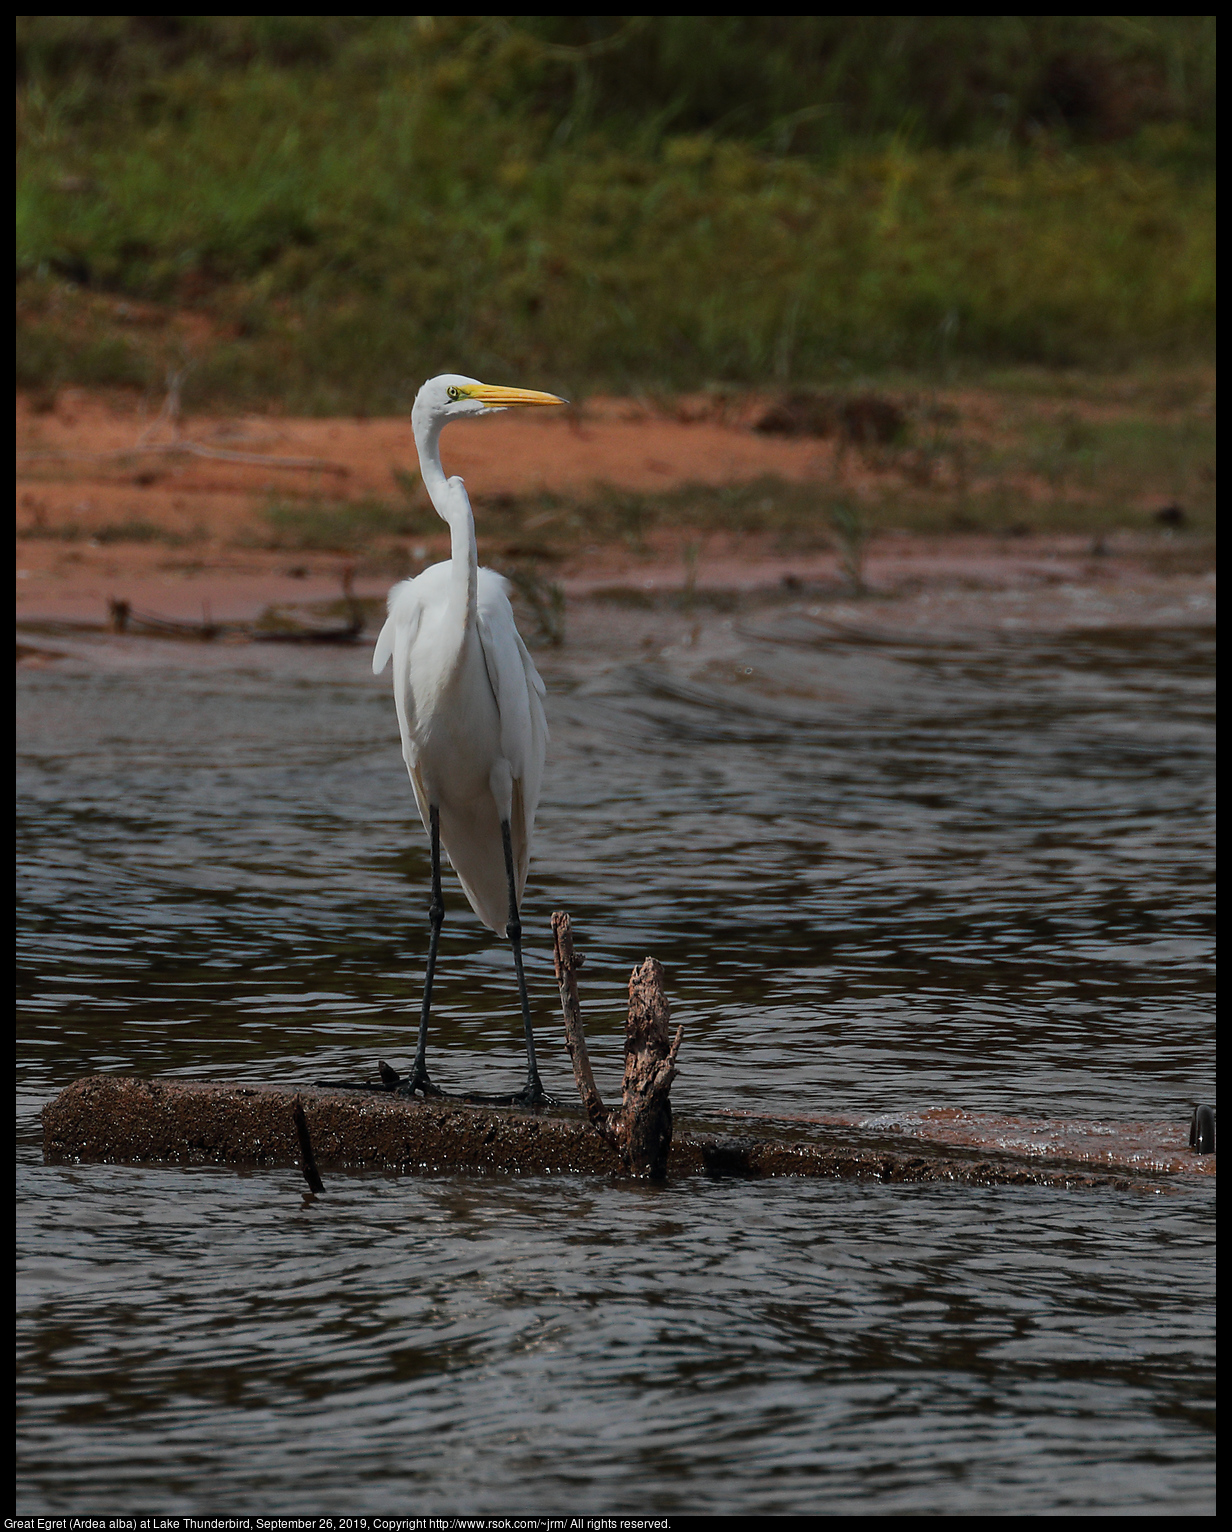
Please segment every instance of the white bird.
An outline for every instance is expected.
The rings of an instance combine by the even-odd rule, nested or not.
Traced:
[[[416,1055],[409,1079],[382,1065],[384,1087],[405,1094],[439,1094],[426,1068],[426,1038],[440,930],[444,919],[439,855],[442,844],[473,910],[490,929],[512,941],[527,1052],[527,1081],[514,1102],[532,1104],[546,1099],[538,1073],[522,957],[519,909],[525,886],[548,737],[543,705],[544,685],[516,627],[504,577],[478,566],[474,517],[462,478],[444,476],[439,453],[440,432],[450,422],[513,407],[559,405],[567,402],[544,392],[488,385],[464,376],[445,373],[426,382],[416,397],[411,418],[424,486],[451,535],[451,557],[390,590],[387,618],[373,653],[373,673],[380,674],[392,656],[394,696],[404,757],[419,812],[430,839],[432,875],[431,931]]]

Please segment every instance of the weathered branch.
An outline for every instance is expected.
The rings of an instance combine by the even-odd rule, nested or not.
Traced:
[[[669,1048],[668,1037],[670,1015],[661,965],[651,957],[634,970],[630,980],[622,1107],[613,1111],[604,1105],[592,1073],[581,1017],[576,978],[577,959],[574,953],[569,915],[557,911],[552,917],[555,967],[561,998],[567,1044],[578,1089],[590,1122],[617,1154],[628,1173],[659,1179],[664,1176],[673,1133],[669,1090],[676,1073],[675,1063],[684,1032],[680,1027]]]
[[[570,917],[564,912],[555,912],[551,919],[554,942],[554,965],[560,993],[566,1041],[578,1090],[590,1122],[602,1131],[611,1115],[597,1088],[590,1062],[581,1017],[576,975],[577,962],[573,946]]]
[[[670,1086],[676,1074],[675,1062],[682,1040],[682,1026],[668,1047],[670,1012],[664,986],[662,965],[651,956],[631,974],[626,1032],[622,1125],[622,1158],[630,1168],[658,1179],[664,1174],[672,1136]]]

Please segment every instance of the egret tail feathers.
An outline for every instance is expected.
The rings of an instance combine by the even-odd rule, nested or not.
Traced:
[[[378,676],[383,672],[393,653],[394,646],[395,628],[394,620],[390,616],[383,626],[377,639],[372,658],[373,673]]]
[[[505,936],[508,922],[508,886],[500,827],[494,806],[490,804],[478,812],[460,814],[441,807],[441,841],[471,907],[481,921],[498,935]],[[517,865],[517,847],[515,842],[515,870]]]
[[[422,612],[422,600],[416,588],[416,580],[401,581],[390,589],[387,604],[388,615],[376,642],[372,661],[374,674],[380,675],[396,650],[398,633],[405,631],[408,639],[407,649],[417,632]]]

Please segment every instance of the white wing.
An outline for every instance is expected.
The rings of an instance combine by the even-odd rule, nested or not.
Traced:
[[[373,656],[373,672],[379,676],[392,656],[394,663],[393,690],[405,761],[423,822],[428,825],[428,805],[420,778],[414,735],[415,703],[410,684],[409,663],[411,650],[419,629],[423,613],[423,594],[415,580],[407,580],[392,587],[388,599],[388,617],[378,637]]]
[[[378,637],[374,650],[372,664],[374,675],[380,676],[394,652],[397,632],[400,627],[409,627],[412,640],[418,628],[422,610],[422,600],[413,578],[395,584],[390,590],[387,599],[387,619]]]
[[[493,571],[481,568],[478,572],[477,625],[486,669],[499,712],[501,753],[509,763],[514,782],[512,835],[519,899],[525,883],[534,823],[542,784],[548,733],[542,701],[546,689],[517,630],[507,592],[507,582]]]

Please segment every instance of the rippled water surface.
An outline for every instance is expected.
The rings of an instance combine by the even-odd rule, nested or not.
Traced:
[[[120,640],[18,676],[18,1508],[24,1512],[160,1509],[715,1511],[1214,1509],[1214,1180],[1179,1180],[1167,1192],[689,1181],[657,1188],[575,1180],[336,1175],[314,1200],[292,1172],[42,1165],[37,1110],[62,1084],[91,1071],[300,1081],[407,1061],[424,950],[427,855],[401,762],[387,683],[372,680],[365,654],[193,649]],[[1183,1122],[1195,1101],[1213,1101],[1213,635],[1205,631],[1109,632],[903,644],[839,638],[800,609],[710,624],[693,646],[621,656],[616,645],[545,657],[553,741],[525,919],[545,1082],[569,1092],[546,930],[551,909],[569,908],[586,961],[583,1000],[601,1084],[618,1079],[627,972],[650,951],[666,965],[675,1017],[686,1025],[676,1112],[916,1114],[936,1107],[1039,1118]],[[445,1086],[516,1085],[522,1064],[509,958],[452,887],[429,1062]]]

